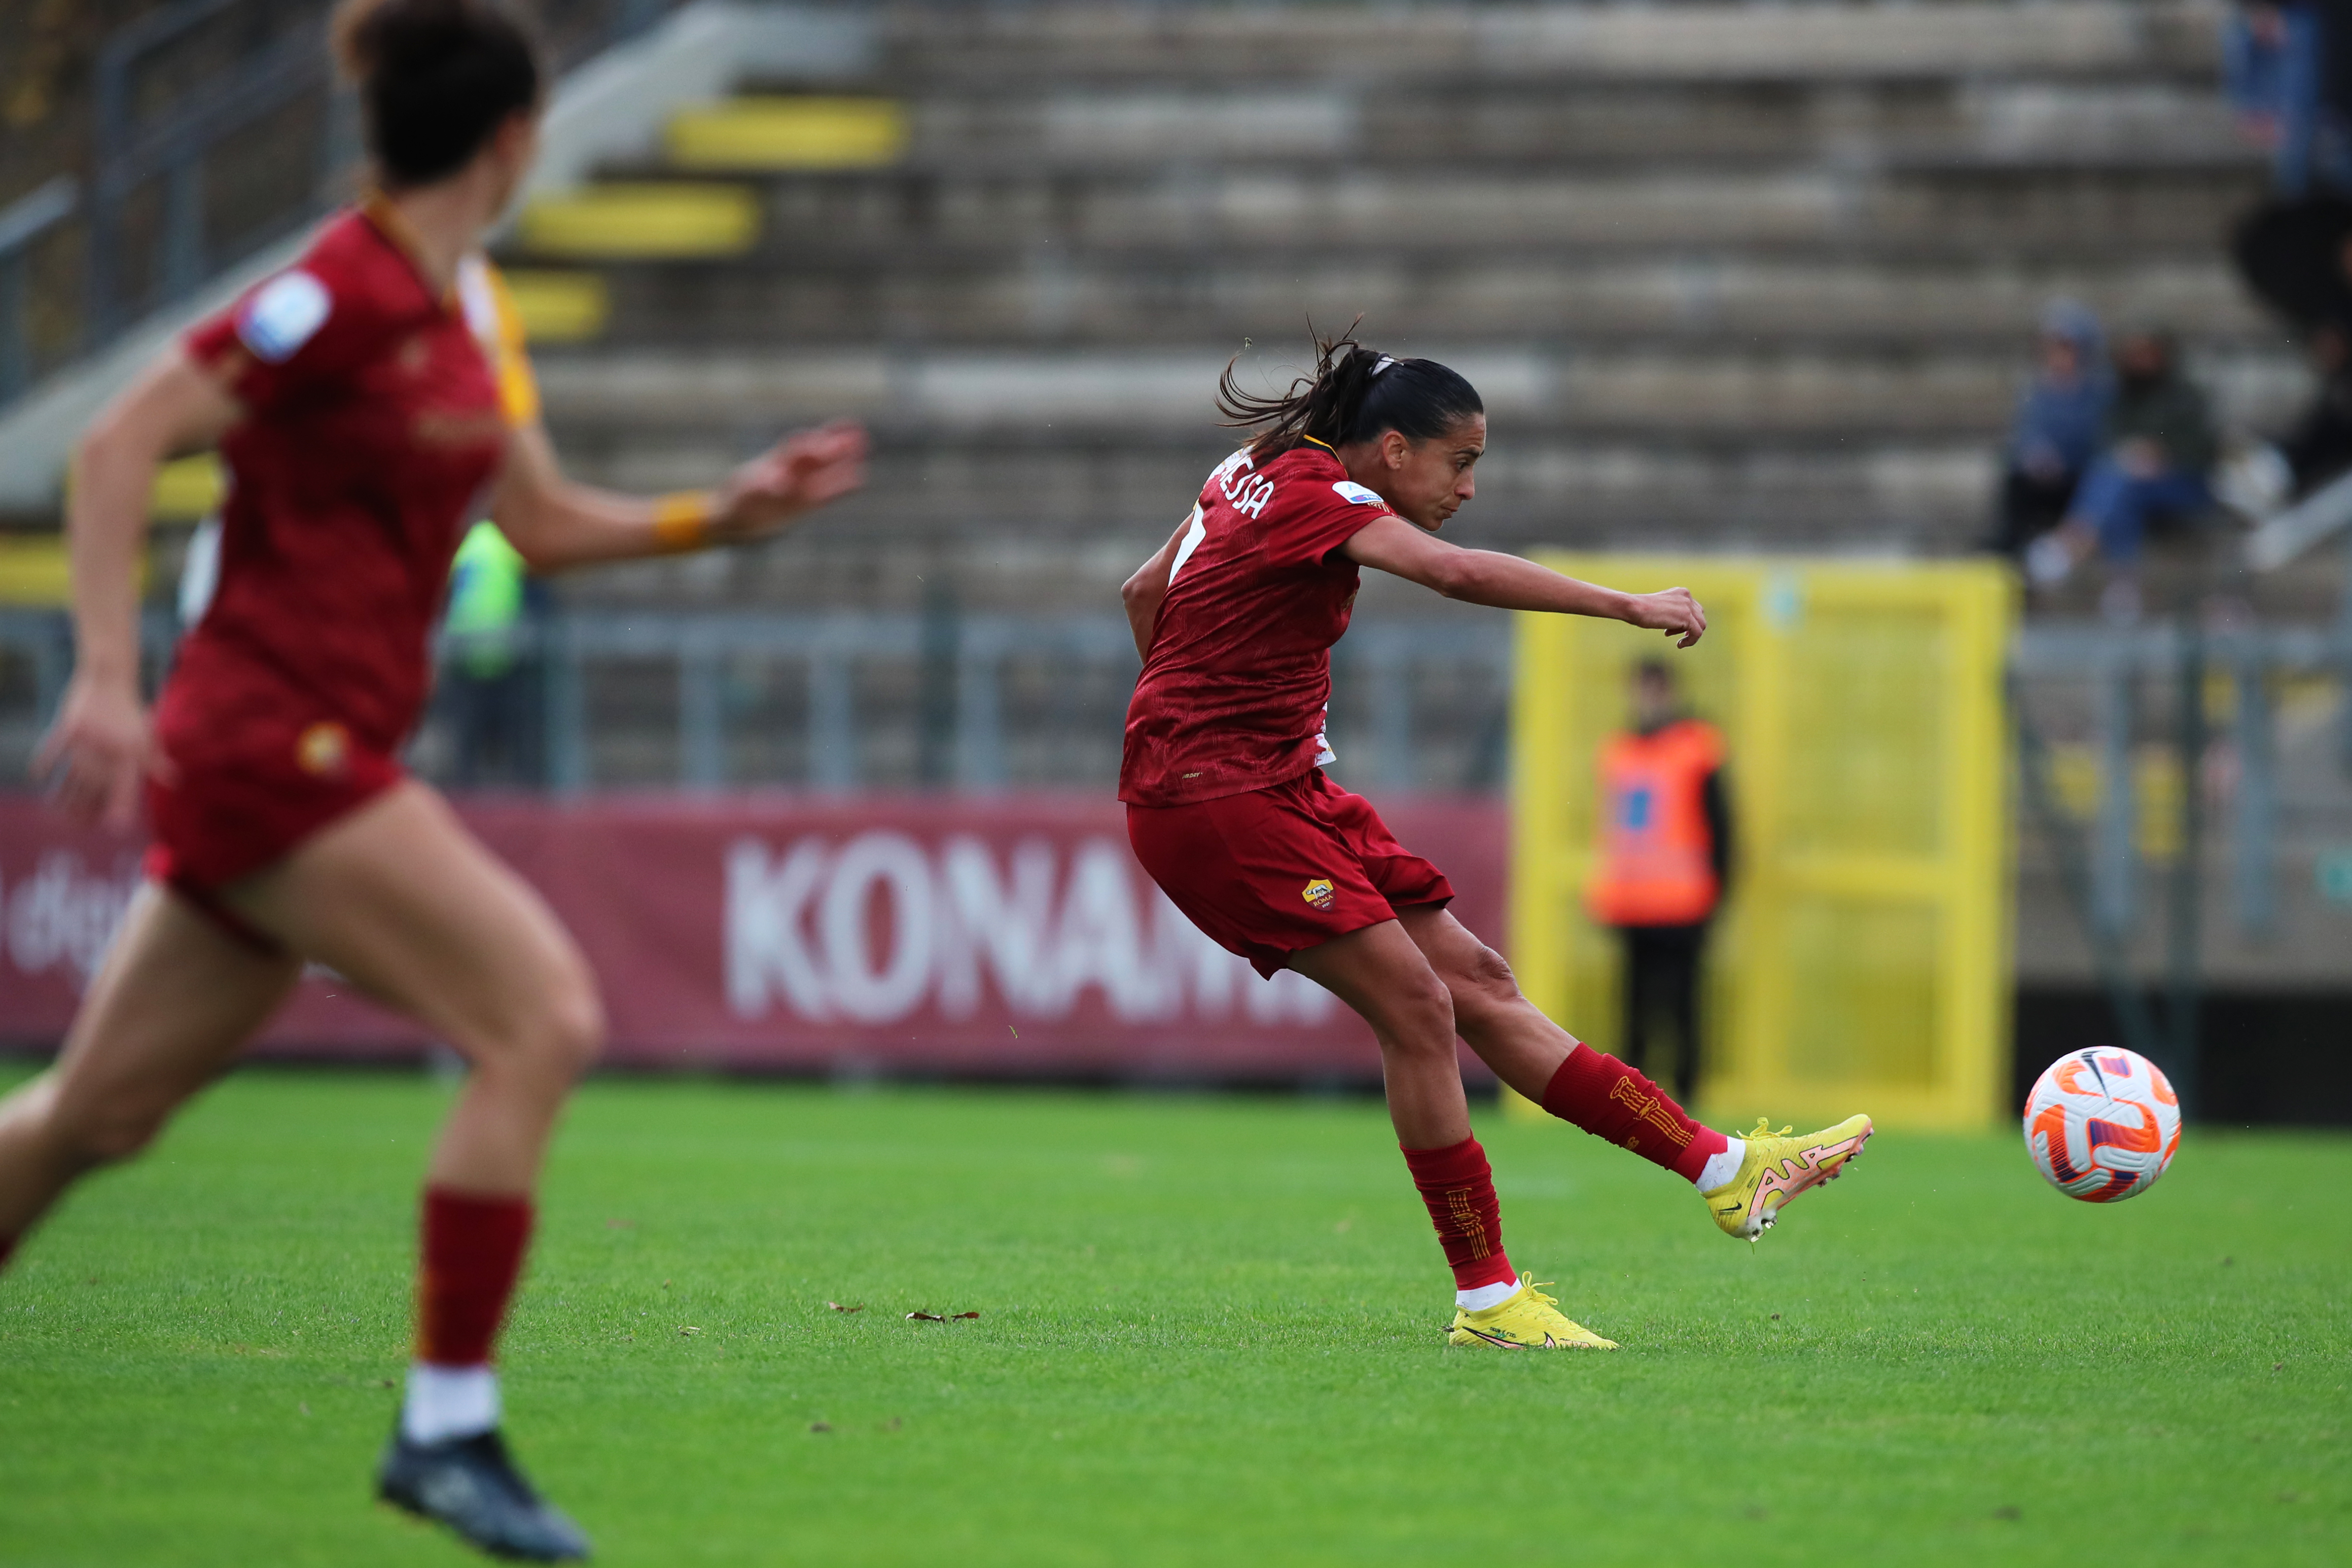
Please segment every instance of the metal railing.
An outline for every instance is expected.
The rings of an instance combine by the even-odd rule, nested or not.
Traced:
[[[1004,694],[1008,666],[1024,659],[1108,682],[1122,705],[1138,665],[1128,625],[1117,615],[688,612],[564,609],[520,624],[502,648],[537,674],[547,788],[571,794],[600,787],[593,697],[600,679],[619,665],[670,664],[667,698],[638,698],[625,722],[667,728],[677,787],[698,790],[782,784],[848,791],[868,784],[858,760],[879,718],[860,712],[860,669],[895,663],[928,689],[904,721],[941,726],[939,784],[978,792],[1007,787],[1013,731]],[[2031,745],[2089,752],[2099,792],[2088,821],[2070,807],[2059,813],[2083,835],[2085,909],[2099,930],[2120,937],[2143,908],[2138,756],[2151,744],[2203,751],[2209,739],[2227,742],[2235,760],[2222,833],[2229,851],[2231,907],[2242,928],[2260,932],[2278,918],[2273,852],[2283,814],[2273,689],[2280,680],[2319,676],[2352,682],[2352,635],[2342,629],[2269,628],[2219,632],[2036,626],[2020,634],[2011,661],[2015,705]],[[1508,621],[1496,616],[1457,621],[1397,620],[1360,623],[1335,650],[1335,715],[1349,731],[1352,770],[1380,788],[1408,788],[1426,780],[1423,752],[1433,720],[1462,725],[1463,714],[1426,712],[1415,698],[1417,678],[1440,667],[1470,672],[1496,700],[1507,688],[1511,650]],[[802,691],[800,777],[739,776],[728,759],[746,721],[728,689],[727,675],[746,664],[794,672]],[[16,666],[14,726],[21,731],[48,722],[72,668],[70,621],[62,610],[0,607],[0,667]],[[2087,720],[2059,737],[2030,710],[2062,682],[2088,689]],[[150,668],[162,669],[179,634],[173,616],[158,608],[142,624]],[[2225,680],[2232,692],[2227,729],[2216,737],[2201,732],[2207,689]],[[1490,757],[1460,783],[1497,786],[1502,771]],[[2145,699],[2153,689],[2168,692],[2169,718],[2157,723]],[[465,642],[445,637],[439,649],[446,670],[468,651]],[[2352,746],[2352,701],[2339,707],[2339,737]],[[2200,695],[2193,713],[2179,693]]]
[[[860,661],[890,660],[923,667],[932,697],[917,704],[919,714],[947,714],[947,764],[939,782],[970,793],[1000,791],[1012,783],[1003,689],[1008,661],[1025,658],[1116,676],[1120,704],[1138,668],[1129,627],[1117,616],[887,615],[848,613],[790,617],[752,615],[633,615],[619,618],[564,616],[548,622],[545,690],[550,786],[564,794],[593,787],[584,695],[589,672],[600,659],[669,658],[676,659],[677,784],[708,791],[746,782],[728,775],[730,717],[719,666],[737,658],[799,665],[806,682],[803,784],[822,790],[847,791],[864,784],[854,669]],[[1509,629],[1500,619],[1475,625],[1402,623],[1357,628],[1337,652],[1337,680],[1344,687],[1369,682],[1380,700],[1365,703],[1370,721],[1354,752],[1360,776],[1389,788],[1412,788],[1423,778],[1411,674],[1432,665],[1465,666],[1481,672],[1496,696],[1507,687]],[[1500,771],[1473,763],[1464,786],[1498,783]]]
[[[29,325],[32,304],[31,276],[34,247],[75,216],[79,205],[80,187],[73,177],[60,174],[0,210],[0,405],[4,405],[26,388],[34,378],[35,358]]]
[[[2021,637],[2010,674],[2011,708],[2017,732],[2021,801],[2031,827],[2079,925],[2122,1042],[2164,1064],[2186,1106],[2196,1101],[2201,1050],[2200,1023],[2206,962],[2209,842],[2218,836],[2226,857],[2230,911],[2241,938],[2267,942],[2279,935],[2283,824],[2290,806],[2352,826],[2352,798],[2342,786],[2352,773],[2352,621],[2336,628],[2205,629],[2189,623],[2137,629],[2036,627]],[[2283,784],[2276,689],[2284,682],[2315,678],[2336,682],[2337,733],[2329,796],[2293,800]],[[2090,810],[2063,799],[2058,747],[2040,710],[2069,686],[2087,715]],[[2143,976],[2133,964],[2134,940],[2152,917],[2160,919],[2160,973]],[[2149,753],[2168,763],[2169,801],[2144,802],[2140,793]],[[2216,789],[2210,764],[2219,756],[2230,762],[2227,789]],[[2157,855],[2145,841],[2152,821],[2171,841]],[[2209,795],[2226,815],[2219,825],[2207,822]],[[2211,709],[2226,708],[2225,728],[2215,730]]]
[[[250,0],[184,0],[118,28],[100,47],[93,72],[94,120],[93,163],[83,319],[86,347],[101,347],[139,314],[182,300],[198,289],[223,258],[206,224],[208,155],[221,141],[308,97],[326,95],[329,78],[324,11],[301,18],[224,70],[148,114],[135,112],[132,89],[135,75],[144,64]],[[295,204],[263,223],[246,248],[268,242],[310,216],[352,152],[348,118],[329,112],[330,131],[312,141],[313,176]],[[124,209],[135,192],[152,182],[161,182],[162,211],[151,286],[133,293],[123,231]]]
[[[103,348],[148,314],[184,301],[220,272],[307,224],[349,195],[361,154],[357,119],[349,93],[336,88],[327,47],[327,0],[181,0],[126,24],[104,39],[93,63],[91,159],[85,178],[61,175],[0,212],[0,405],[16,397],[58,363],[37,363],[27,325],[34,308],[28,260],[34,247],[63,226],[80,225],[83,244],[78,299],[47,300],[49,313],[73,321],[64,361]],[[536,8],[557,73],[652,27],[678,0],[549,0]],[[273,195],[244,190],[242,221],[230,232],[215,221],[225,206],[208,176],[229,139],[268,132],[271,117],[309,112],[299,134],[276,135],[268,155],[280,161]],[[143,90],[217,41],[216,34],[257,19],[256,40],[221,63],[205,58],[188,70],[194,83],[177,93]],[[253,184],[250,150],[237,170],[242,184]]]
[[[929,784],[972,793],[999,791],[1019,782],[1009,759],[1030,723],[1008,715],[1005,695],[1011,666],[1025,660],[1101,686],[1111,732],[1139,666],[1129,626],[1118,616],[557,612],[506,634],[497,651],[534,678],[535,720],[544,738],[541,784],[559,795],[605,787],[594,761],[610,730],[667,726],[675,787],[695,791],[779,784],[844,793],[874,784],[863,763],[879,728],[937,729],[936,740],[898,749],[936,752],[941,761]],[[1499,616],[1459,623],[1408,621],[1357,626],[1336,652],[1334,711],[1343,719],[1349,776],[1382,789],[1498,787],[1502,775],[1501,735],[1511,653],[1508,623]],[[796,774],[748,774],[729,765],[746,722],[729,679],[746,665],[797,675],[803,698]],[[14,727],[21,737],[47,724],[71,670],[70,623],[62,611],[0,610],[0,664],[13,658],[29,674]],[[597,687],[621,666],[671,665],[669,698],[639,696],[604,722],[595,719]],[[860,674],[895,665],[919,694],[894,715],[861,711]],[[1415,701],[1417,679],[1431,672],[1467,678],[1479,697],[1475,714]],[[152,611],[143,624],[147,662],[158,671],[168,661],[178,626],[168,612]],[[1440,727],[1454,734],[1460,764],[1433,777],[1429,750]],[[445,637],[440,650],[446,679],[472,650],[464,641]],[[1090,775],[1060,781],[1092,785],[1108,782]]]

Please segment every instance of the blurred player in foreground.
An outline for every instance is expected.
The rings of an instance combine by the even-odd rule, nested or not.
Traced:
[[[1572,1321],[1505,1256],[1491,1168],[1472,1131],[1455,1053],[1457,1034],[1509,1086],[1559,1117],[1694,1182],[1722,1230],[1753,1239],[1795,1195],[1838,1173],[1873,1131],[1865,1115],[1801,1138],[1755,1131],[1743,1141],[1704,1127],[1635,1068],[1579,1043],[1521,996],[1507,964],[1446,911],[1454,892],[1443,872],[1397,842],[1370,805],[1324,775],[1330,648],[1347,629],[1362,565],[1386,571],[1469,604],[1619,619],[1693,646],[1706,629],[1703,608],[1681,587],[1639,595],[1576,581],[1515,556],[1454,548],[1433,536],[1470,497],[1486,432],[1483,405],[1466,380],[1433,361],[1391,359],[1345,338],[1318,345],[1317,374],[1277,398],[1243,394],[1229,365],[1218,399],[1231,423],[1259,433],[1211,475],[1189,517],[1122,591],[1144,668],[1129,710],[1120,791],[1139,860],[1196,926],[1268,977],[1286,966],[1323,984],[1366,1019],[1380,1044],[1391,1120],[1456,1279],[1451,1342],[1512,1348],[1615,1349]]]
[[[764,535],[861,483],[865,437],[845,426],[790,437],[710,493],[645,500],[575,486],[558,472],[504,294],[478,247],[521,183],[535,150],[542,79],[529,38],[486,0],[385,0],[342,8],[337,39],[364,106],[377,194],[326,224],[305,257],[164,351],[88,431],[78,454],[69,520],[79,659],[39,766],[76,817],[131,828],[143,791],[153,837],[149,874],[52,1069],[0,1104],[0,1258],[84,1172],[134,1153],[260,1029],[315,960],[454,1045],[473,1069],[431,1157],[423,1201],[416,1354],[379,1493],[499,1554],[553,1561],[585,1555],[578,1529],[539,1499],[504,1451],[491,1351],[525,1252],[541,1156],[575,1076],[598,1054],[604,1027],[593,976],[548,907],[395,760],[430,686],[428,640],[454,552],[480,498],[514,545],[541,570]],[[135,563],[158,462],[218,443],[231,477],[217,591],[149,717],[140,700]]]

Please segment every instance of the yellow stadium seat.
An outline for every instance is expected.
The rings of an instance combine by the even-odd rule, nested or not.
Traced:
[[[217,511],[226,489],[225,477],[216,456],[206,452],[164,464],[158,471],[151,497],[150,514],[157,521],[194,522]]]
[[[601,335],[611,311],[605,279],[594,273],[527,269],[506,270],[503,275],[528,341],[536,343],[579,342]]]
[[[26,606],[55,606],[68,603],[70,574],[62,534],[34,534],[30,535],[0,535],[0,605]]]
[[[149,510],[151,521],[183,523],[196,522],[217,512],[226,493],[226,479],[216,453],[205,452],[164,463],[158,470],[151,491]],[[71,479],[68,472],[67,489],[69,499],[71,491]]]
[[[685,169],[788,170],[873,168],[895,163],[902,154],[909,136],[907,117],[899,103],[881,98],[747,98],[685,111],[671,120],[667,146],[671,162]]]
[[[28,607],[62,607],[70,605],[71,574],[68,552],[62,532],[0,536],[0,605]],[[148,581],[150,562],[142,552],[138,568],[139,591],[143,595]]]
[[[755,192],[739,185],[699,183],[609,184],[531,202],[523,215],[521,232],[526,248],[544,255],[637,258],[720,257],[740,254],[756,244],[761,226],[761,206]]]

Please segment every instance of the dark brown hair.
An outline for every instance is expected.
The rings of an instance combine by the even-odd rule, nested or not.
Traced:
[[[541,75],[533,41],[520,22],[490,0],[345,0],[336,13],[332,28],[337,56],[360,91],[367,145],[387,185],[400,187],[428,184],[462,169],[509,116],[534,109],[540,101]]]
[[[1310,437],[1334,448],[1374,438],[1392,428],[1414,441],[1449,435],[1464,419],[1485,413],[1482,401],[1465,378],[1443,364],[1425,359],[1394,359],[1356,342],[1351,328],[1331,340],[1315,339],[1318,359],[1313,377],[1297,377],[1281,395],[1263,396],[1244,392],[1234,377],[1239,355],[1230,362],[1218,384],[1217,405],[1228,427],[1261,428],[1249,446],[1254,456],[1262,459],[1280,455]]]

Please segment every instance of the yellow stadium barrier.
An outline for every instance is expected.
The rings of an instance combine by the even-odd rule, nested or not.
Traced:
[[[794,170],[865,169],[889,165],[902,155],[910,133],[902,106],[890,100],[828,97],[749,97],[682,112],[670,121],[667,139],[669,160],[687,170]]]
[[[151,496],[151,517],[161,521],[194,522],[216,512],[226,494],[226,476],[216,454],[203,453],[166,463],[158,470]]]
[[[1725,731],[1738,850],[1732,894],[1712,936],[1699,1100],[1721,1125],[1759,1115],[1804,1125],[1867,1110],[1884,1124],[1957,1129],[1987,1126],[2006,1108],[2011,961],[2009,754],[2000,679],[2016,594],[2005,570],[1985,563],[1886,566],[1792,559],[1547,554],[1545,563],[1570,575],[1640,589],[1685,584],[1706,605],[1711,629],[1696,649],[1675,654],[1662,637],[1612,623],[1536,614],[1517,616],[1514,725],[1515,830],[1511,958],[1527,994],[1569,1030],[1605,1049],[1619,1037],[1618,943],[1583,912],[1582,891],[1594,865],[1598,747],[1627,721],[1629,665],[1654,653],[1675,660],[1689,706]]]
[[[149,510],[152,521],[169,522],[195,522],[216,513],[226,495],[226,477],[216,452],[202,452],[166,462],[158,468],[151,491]],[[65,486],[69,500],[72,489],[70,470]]]
[[[0,534],[0,605],[50,608],[69,606],[71,582],[69,556],[62,533],[16,534]],[[137,567],[137,579],[142,595],[150,579],[150,559],[142,552]]]
[[[69,604],[70,576],[68,561],[61,534],[31,534],[27,535],[0,535],[0,605],[54,606]]]
[[[605,279],[594,273],[509,268],[501,273],[528,342],[538,343],[580,342],[601,335],[611,312]]]
[[[527,250],[548,256],[650,258],[730,256],[746,251],[757,242],[762,223],[757,193],[739,185],[702,183],[647,183],[596,185],[569,195],[539,198],[526,206],[520,233]]]

